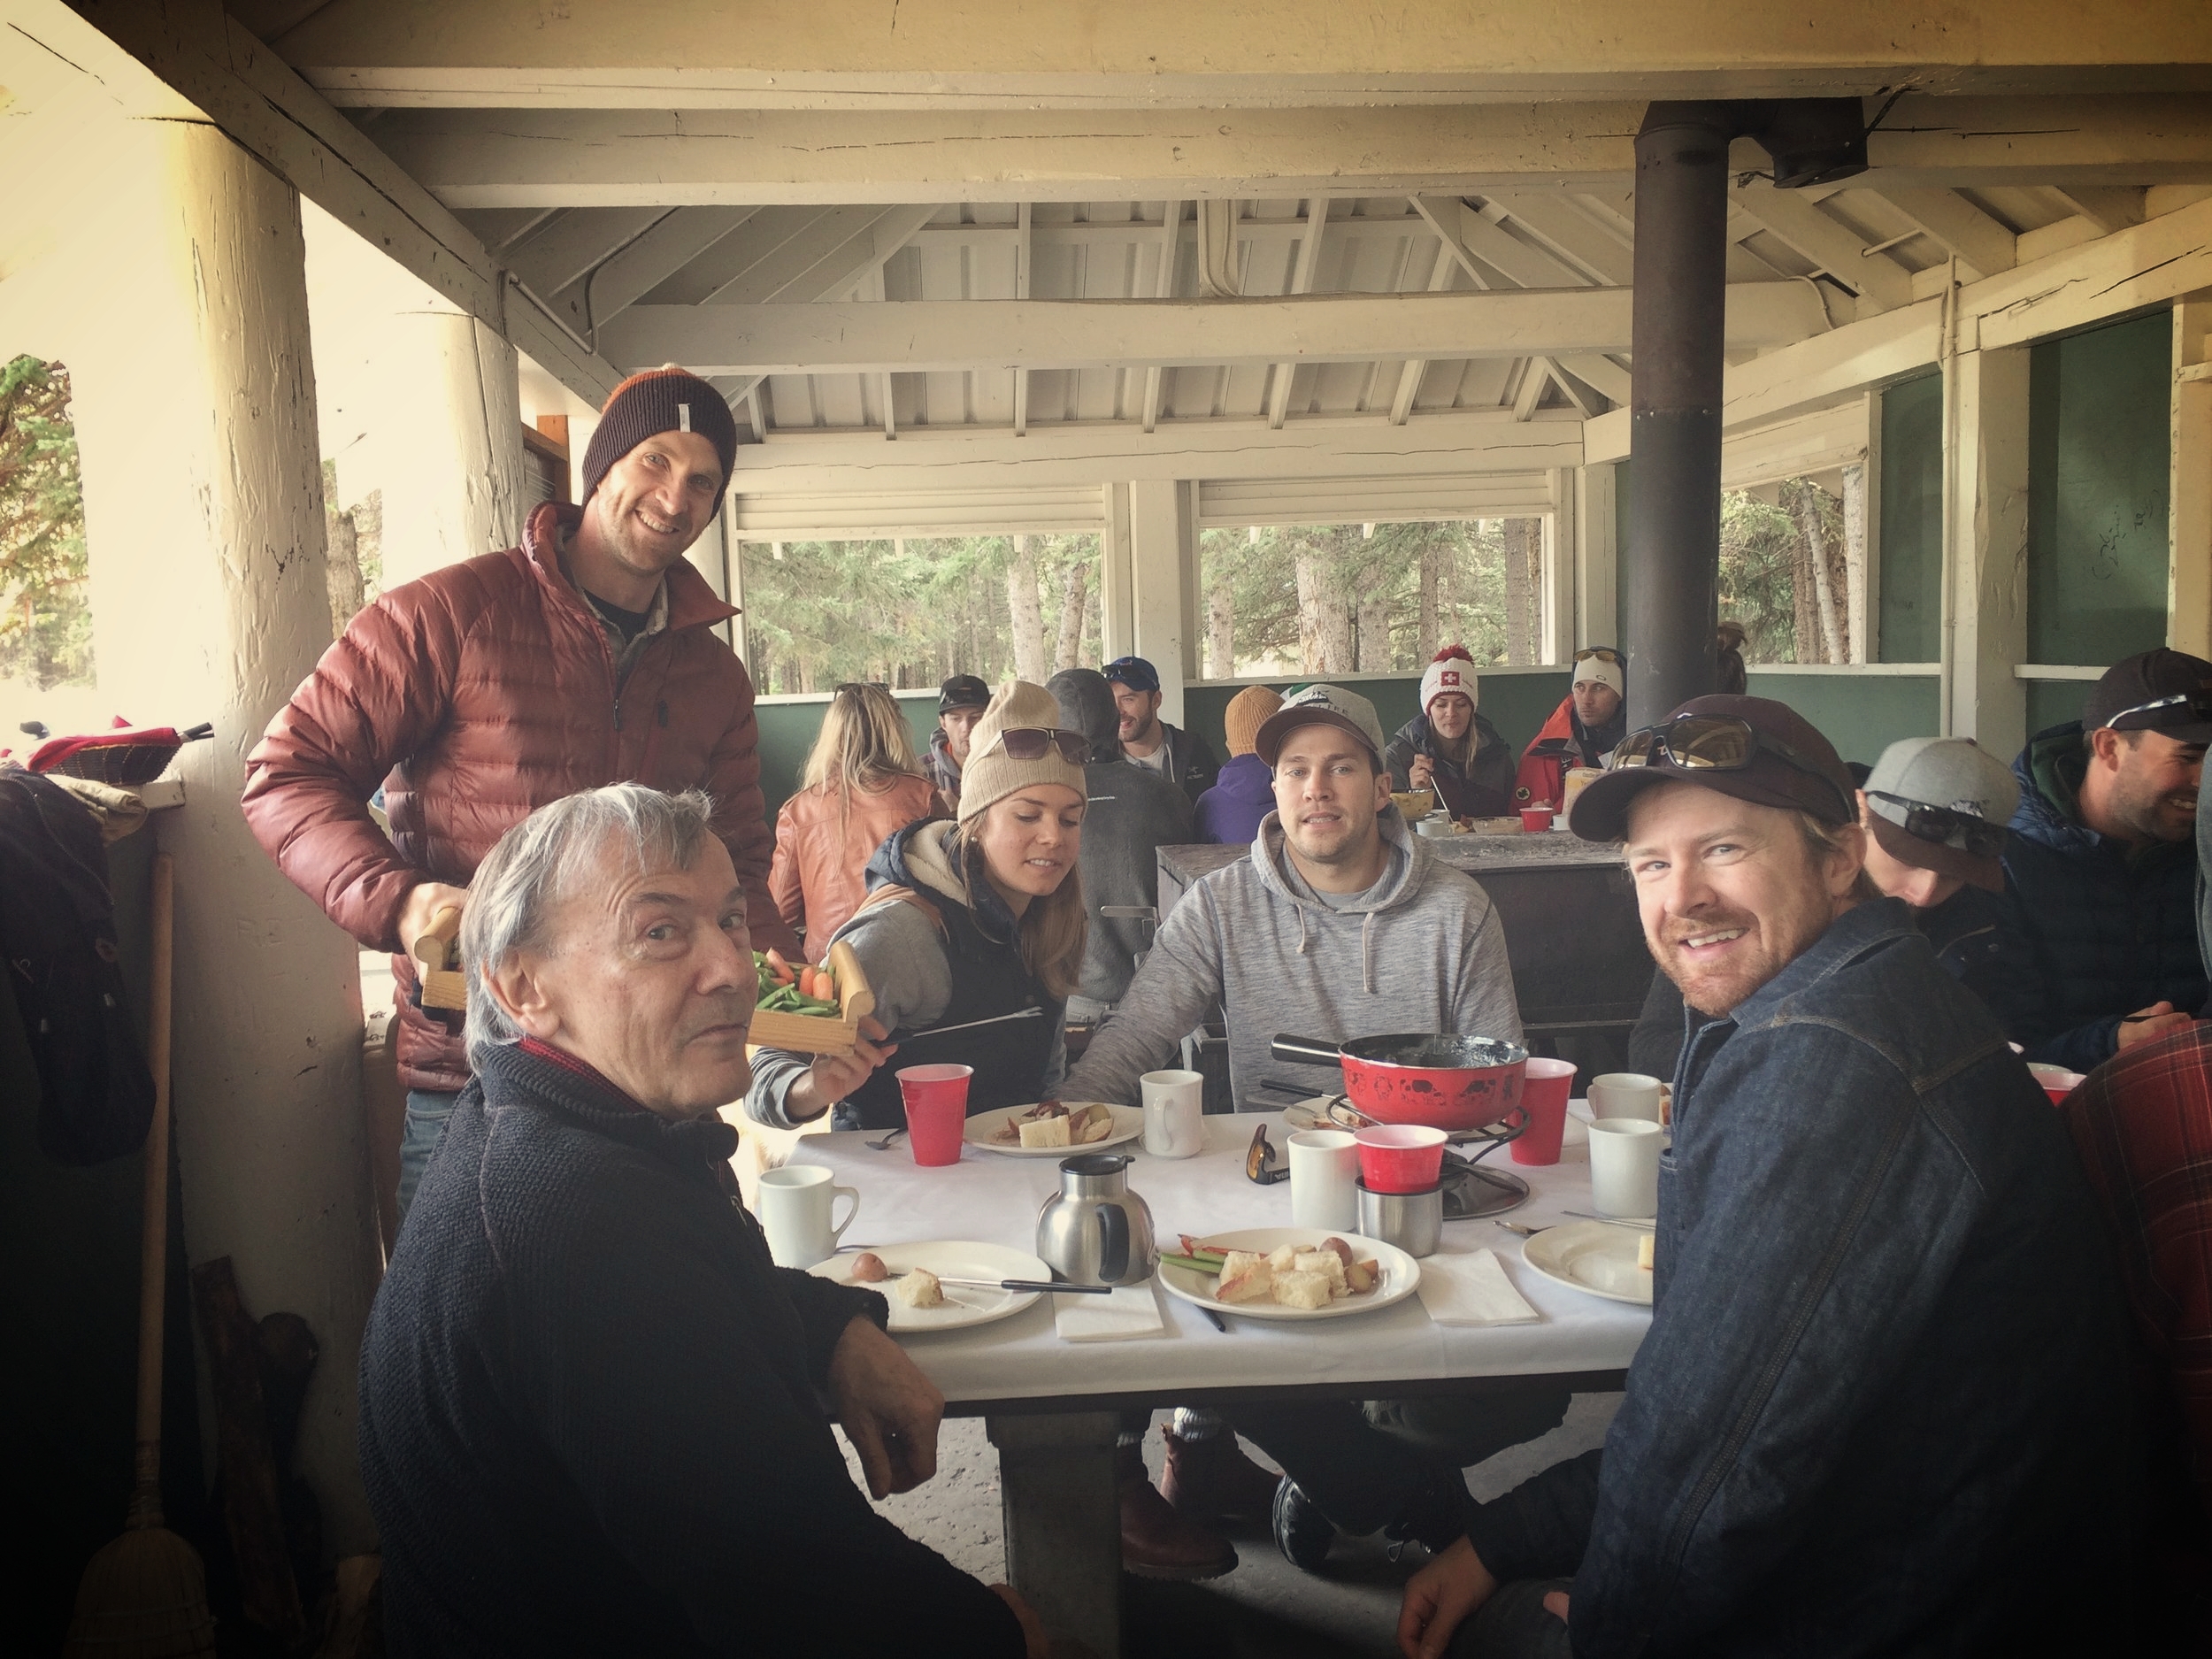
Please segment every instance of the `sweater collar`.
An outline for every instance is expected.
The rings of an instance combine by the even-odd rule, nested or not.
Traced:
[[[680,1122],[664,1118],[643,1108],[586,1061],[534,1039],[526,1038],[518,1042],[480,1045],[472,1055],[488,1110],[521,1107],[551,1112],[583,1129],[647,1152],[679,1166],[709,1165],[718,1185],[730,1185],[728,1161],[737,1148],[737,1132],[715,1114]]]

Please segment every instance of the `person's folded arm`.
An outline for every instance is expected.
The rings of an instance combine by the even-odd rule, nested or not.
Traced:
[[[509,1388],[610,1544],[650,1586],[681,1608],[701,1645],[718,1650],[838,1655],[1023,1655],[1018,1622],[999,1598],[876,1514],[850,1478],[829,1427],[812,1408],[807,1379],[792,1375],[810,1335],[762,1248],[747,1243],[721,1200],[634,1164],[604,1169],[566,1226],[508,1252]],[[833,1315],[831,1300],[817,1296],[814,1315]]]
[[[2116,1014],[2103,1017],[2038,1039],[2024,1045],[2024,1059],[2031,1062],[2058,1065],[2086,1075],[2116,1053],[2123,1017]]]
[[[1161,925],[1149,954],[1135,975],[1113,1018],[1100,1030],[1062,1084],[1064,1098],[1135,1105],[1141,1099],[1140,1077],[1169,1063],[1184,1036],[1195,1028],[1221,995],[1222,976],[1218,926],[1211,894],[1202,881],[1187,891]]]
[[[249,758],[241,807],[251,833],[288,877],[365,948],[403,950],[396,931],[407,893],[431,873],[408,865],[366,806],[394,766],[429,744],[449,717],[467,626],[445,588],[410,583],[360,611],[272,721]]]
[[[1576,1578],[1572,1618],[1576,1652],[1590,1659],[1640,1653],[1648,1639],[1672,1651],[1699,1651],[1812,1524],[1863,1413],[1901,1367],[1926,1325],[1978,1215],[1978,1187],[1953,1143],[1931,1125],[1909,1081],[1887,1057],[1832,1026],[1803,1022],[1736,1033],[1699,1083],[1681,1157],[1696,1160],[1700,1211],[1663,1244],[1656,1315],[1633,1363],[1624,1407],[1609,1432],[1588,1553]]]
[[[1596,1449],[1554,1465],[1494,1500],[1468,1505],[1467,1536],[1485,1566],[1501,1581],[1573,1576],[1586,1552],[1597,1504],[1602,1450]]]

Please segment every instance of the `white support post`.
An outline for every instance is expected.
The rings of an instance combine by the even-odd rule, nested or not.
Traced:
[[[2025,687],[2012,671],[2027,657],[2026,572],[2029,484],[2029,351],[2025,347],[1962,352],[1951,360],[1955,434],[1945,458],[1951,545],[1947,563],[1952,609],[1949,734],[1968,736],[1997,756],[2011,756],[2026,741]]]
[[[1577,645],[1618,645],[1616,495],[1617,468],[1613,464],[1586,465],[1573,471],[1575,509],[1572,541],[1576,565],[1574,591]]]
[[[1136,654],[1149,660],[1159,673],[1163,696],[1161,718],[1179,726],[1184,723],[1183,702],[1188,631],[1186,621],[1182,488],[1175,480],[1147,480],[1128,485],[1131,564]]]
[[[1102,541],[1102,580],[1101,614],[1103,656],[1108,662],[1137,651],[1133,578],[1131,486],[1123,482],[1102,485],[1105,527]]]
[[[1882,502],[1884,392],[1877,388],[1868,392],[1867,444],[1861,490],[1863,532],[1863,567],[1859,600],[1863,614],[1854,618],[1855,638],[1863,655],[1857,659],[1869,664],[1883,661],[1880,638],[1880,601],[1884,552],[1881,532]]]
[[[2190,295],[2172,308],[2174,378],[2170,403],[2169,646],[2201,657],[2212,656],[2212,351],[2208,351],[2208,333],[2212,331],[2212,289]]]
[[[729,621],[727,637],[736,656],[750,669],[749,647],[744,595],[745,545],[736,534],[737,500],[734,492],[726,496],[718,524],[723,544],[723,567],[726,574],[726,600],[738,609],[739,614]]]
[[[299,1314],[321,1346],[300,1423],[296,1467],[319,1497],[328,1549],[342,1557],[375,1548],[354,1446],[359,1346],[380,1262],[363,1113],[358,947],[285,878],[249,833],[238,805],[248,751],[331,641],[317,419],[299,196],[215,127],[200,121],[130,121],[111,109],[43,164],[65,207],[28,258],[9,269],[5,305],[9,335],[67,362],[81,457],[99,688],[107,705],[149,723],[211,720],[217,737],[181,751],[186,801],[157,831],[177,864],[173,1089],[186,1228],[192,1261],[229,1256],[251,1310]]]
[[[1577,551],[1575,469],[1554,469],[1549,475],[1554,510],[1544,520],[1543,555],[1543,662],[1548,664],[1568,664],[1577,645]]]

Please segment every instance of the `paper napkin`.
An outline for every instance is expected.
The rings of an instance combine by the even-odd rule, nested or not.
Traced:
[[[1423,1259],[1417,1293],[1432,1322],[1440,1325],[1475,1326],[1539,1321],[1541,1317],[1515,1289],[1494,1252],[1486,1248],[1465,1254],[1433,1255]]]
[[[1152,1281],[1116,1289],[1110,1296],[1066,1295],[1053,1297],[1057,1333],[1062,1340],[1071,1342],[1108,1341],[1159,1336],[1164,1332],[1164,1321]]]

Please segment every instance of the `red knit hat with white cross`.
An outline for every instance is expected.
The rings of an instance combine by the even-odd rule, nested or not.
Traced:
[[[675,365],[632,374],[611,393],[586,449],[581,476],[587,500],[615,464],[648,439],[665,432],[698,433],[712,444],[721,465],[724,488],[716,494],[718,511],[733,465],[738,433],[728,404],[710,383]]]
[[[1454,642],[1440,649],[1423,673],[1419,695],[1419,709],[1425,717],[1434,698],[1449,691],[1464,695],[1476,708],[1479,703],[1479,679],[1472,658],[1464,645]]]

